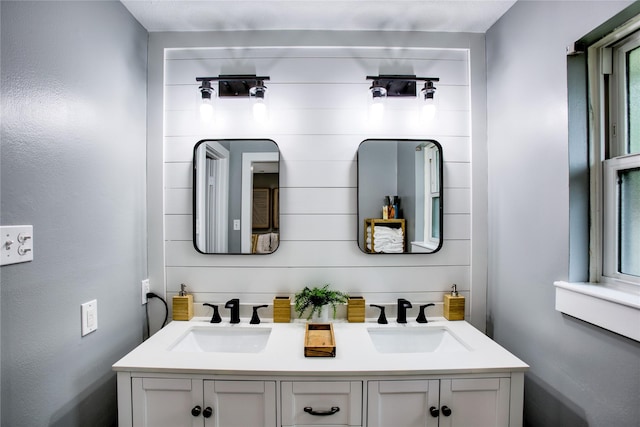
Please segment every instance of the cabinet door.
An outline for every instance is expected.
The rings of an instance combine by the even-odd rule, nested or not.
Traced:
[[[476,379],[453,379],[441,380],[439,427],[503,427],[509,425],[509,410],[510,380],[506,378],[478,378]],[[444,407],[448,408],[451,412],[447,411]]]
[[[194,407],[202,404],[203,398],[202,381],[189,379],[149,378],[132,378],[132,395],[133,427],[203,427],[205,419],[201,416],[194,416],[190,413]]]
[[[413,427],[438,427],[438,418],[430,415],[430,408],[439,408],[439,380],[400,380],[396,381],[368,381],[368,391],[367,426],[372,427],[388,427],[392,426]]]
[[[276,427],[276,389],[274,381],[215,381],[204,381],[204,407],[209,407],[213,409],[213,415],[205,420],[205,427]]]

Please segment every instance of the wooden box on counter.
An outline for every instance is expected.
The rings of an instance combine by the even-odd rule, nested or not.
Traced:
[[[306,357],[335,357],[336,353],[335,337],[332,323],[307,323],[305,332],[304,355]]]
[[[273,319],[274,323],[289,323],[291,319],[291,301],[290,297],[282,297],[276,296],[273,301]]]
[[[444,294],[444,304],[443,313],[444,317],[448,320],[464,320],[465,312],[465,297],[459,295],[455,296],[448,294]]]
[[[173,296],[172,305],[172,319],[178,321],[186,321],[191,320],[194,314],[193,307],[193,296],[189,294],[190,295],[178,296]]]
[[[348,298],[347,313],[347,317],[348,321],[352,323],[357,322],[362,323],[365,319],[365,299],[360,296],[353,296]]]

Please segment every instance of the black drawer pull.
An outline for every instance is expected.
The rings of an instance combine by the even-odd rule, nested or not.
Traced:
[[[314,411],[312,407],[304,407],[304,412],[306,412],[312,415],[319,416],[325,416],[332,415],[338,412],[339,412],[340,408],[334,406],[328,411]]]

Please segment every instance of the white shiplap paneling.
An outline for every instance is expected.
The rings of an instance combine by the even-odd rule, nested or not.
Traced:
[[[425,301],[441,301],[443,292],[454,282],[462,292],[471,292],[471,123],[468,51],[459,49],[271,48],[172,50],[165,61],[164,88],[164,224],[166,289],[169,296],[178,291],[180,283],[187,283],[198,302],[219,302],[236,295],[243,300],[269,303],[275,294],[293,293],[305,284],[329,282],[338,289],[364,295],[372,301],[388,302],[399,296]],[[191,242],[192,228],[191,163],[195,142],[205,139],[271,138],[278,144],[281,154],[280,210],[281,244],[275,254],[263,256],[229,255],[203,255],[196,252]],[[431,255],[366,255],[357,247],[357,148],[367,138],[437,139],[442,144],[444,153],[445,242],[441,251]],[[266,125],[254,124],[249,103],[244,100],[219,99],[216,106],[217,120],[213,125],[204,125],[198,120],[196,76],[211,76],[230,72],[269,74],[270,122]],[[364,76],[378,73],[409,74],[441,77],[438,92],[441,101],[437,121],[425,124],[418,119],[415,100],[389,100],[384,122],[370,124],[366,112],[369,82]]]

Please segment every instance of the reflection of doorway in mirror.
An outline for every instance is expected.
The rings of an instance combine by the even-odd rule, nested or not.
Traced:
[[[198,196],[195,201],[195,212],[196,218],[195,236],[198,248],[207,253],[224,253],[228,251],[228,234],[227,230],[229,187],[229,151],[215,141],[205,141],[196,152],[196,170],[206,171],[196,175],[196,187],[198,191]]]
[[[279,152],[248,152],[242,154],[242,182],[241,221],[241,253],[270,253],[274,251],[278,244],[278,236],[269,236],[269,245],[267,245],[264,236],[260,240],[266,243],[259,246],[264,248],[269,247],[274,249],[265,251],[257,251],[256,248],[257,237],[252,226],[253,218],[253,198],[254,182],[255,176],[260,175],[259,171],[267,167],[273,168],[274,173],[278,173],[279,163]],[[271,216],[269,211],[266,216]]]

